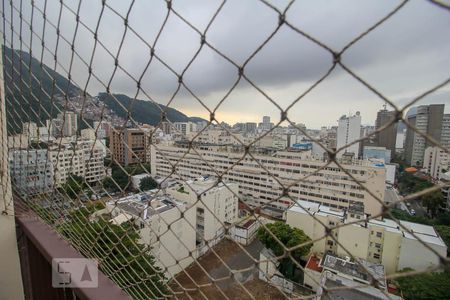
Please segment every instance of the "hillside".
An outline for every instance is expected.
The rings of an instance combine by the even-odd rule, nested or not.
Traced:
[[[76,95],[82,92],[77,87],[72,84],[63,76],[45,65],[41,65],[39,61],[29,55],[29,53],[6,47],[3,47],[3,55],[6,104],[7,123],[9,132],[16,132],[20,131],[22,120],[30,120],[39,123],[57,114],[56,105],[51,102],[51,95],[60,95],[67,91],[70,96]],[[53,87],[53,79],[56,83]]]
[[[189,121],[198,122],[204,120],[197,117],[189,117],[177,110],[160,104],[157,104],[147,101],[137,99],[132,102],[131,110],[131,114],[134,120],[141,123],[146,123],[152,125],[156,125],[160,122],[161,112],[165,111],[168,120],[172,122],[185,122]],[[99,93],[98,98],[103,102],[119,116],[125,118],[127,117],[127,111],[130,106],[130,104],[133,99],[123,94],[114,94],[114,97],[106,93]],[[121,103],[123,107],[117,103],[117,101]]]
[[[82,94],[82,90],[69,82],[65,77],[44,64],[41,65],[39,60],[20,50],[3,47],[3,54],[7,121],[9,133],[16,133],[21,132],[22,123],[28,121],[33,121],[43,126],[46,119],[57,116],[59,104],[51,102],[52,96],[63,95],[67,92],[70,97]],[[157,105],[147,101],[138,100],[133,103],[133,107],[131,114],[136,121],[153,125],[159,123],[161,110],[157,106]],[[204,119],[195,117],[190,118],[175,109],[160,105],[161,108],[167,112],[168,119],[173,122],[192,121],[197,122]],[[120,106],[111,96],[105,93],[101,93],[97,96],[102,100],[119,116],[126,117],[127,113]],[[131,100],[127,95],[114,95],[123,106],[128,107]],[[84,122],[79,122],[79,124],[84,124]],[[53,79],[55,83],[53,86]]]

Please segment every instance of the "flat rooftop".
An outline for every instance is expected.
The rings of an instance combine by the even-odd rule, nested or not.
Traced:
[[[374,264],[369,262],[365,260],[358,259],[358,261],[354,262],[329,254],[327,254],[323,259],[321,265],[323,268],[335,271],[342,274],[358,279],[368,283],[372,282],[372,278],[377,281],[381,287],[385,287],[385,270],[383,265],[379,264]]]
[[[179,205],[184,205],[169,195],[165,194],[160,194],[150,191],[148,192],[138,193],[121,198],[117,200],[113,200],[106,203],[109,205],[115,206],[127,213],[134,216],[137,216],[145,220],[156,214],[158,214],[171,209]]]
[[[405,238],[417,240],[408,230],[412,231],[419,239],[425,242],[444,247],[447,246],[432,226],[399,220],[404,229],[395,221],[390,219],[369,219],[363,218],[359,223],[351,224],[351,226],[365,226],[366,222],[370,227],[370,225],[383,227],[386,231],[401,233]],[[330,207],[322,204],[300,200],[297,200],[287,211],[311,215],[312,214],[326,217],[329,216],[333,216],[339,218],[342,223],[346,223],[347,221],[345,212],[342,210]]]

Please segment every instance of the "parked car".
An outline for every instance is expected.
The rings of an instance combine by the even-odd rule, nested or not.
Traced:
[[[410,212],[411,214],[412,215],[416,215],[416,211],[413,209],[412,208]]]

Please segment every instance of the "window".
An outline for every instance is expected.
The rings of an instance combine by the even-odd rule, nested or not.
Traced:
[[[376,235],[377,237],[381,238],[382,237],[382,233],[381,232],[377,232]]]
[[[380,254],[376,253],[374,253],[373,256],[375,259],[380,259]]]
[[[329,246],[333,246],[333,244],[334,244],[332,240],[328,240],[327,243]]]

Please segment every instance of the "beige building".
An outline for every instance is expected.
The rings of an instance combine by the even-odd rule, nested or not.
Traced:
[[[427,170],[426,171],[432,178],[437,180],[441,178],[443,174],[449,170],[450,158],[450,154],[445,152],[445,151],[438,147],[429,147],[425,149],[423,168]]]
[[[347,208],[350,204],[355,203],[364,206],[364,211],[369,214],[380,214],[382,205],[342,170],[333,163],[320,170],[327,163],[322,160],[314,159],[310,151],[298,152],[287,152],[281,151],[272,156],[253,154],[255,160],[248,155],[243,158],[244,152],[234,152],[227,147],[219,146],[204,146],[197,148],[195,152],[189,149],[169,145],[157,144],[151,146],[151,175],[166,176],[173,176],[173,166],[175,166],[176,175],[186,179],[194,179],[200,176],[214,176],[224,172],[223,179],[237,184],[241,195],[248,205],[261,206],[274,211],[281,216],[283,210],[290,206],[291,200],[287,197],[280,197],[283,193],[283,186],[293,185],[289,190],[289,195],[295,200],[305,200],[317,203],[322,203],[337,208]],[[384,199],[385,185],[385,168],[379,167],[367,161],[358,161],[344,165],[345,169],[359,180],[374,194],[380,199]],[[298,181],[306,176],[310,177],[299,183]]]
[[[109,147],[113,161],[125,166],[132,164],[143,163],[149,162],[149,151],[148,151],[150,143],[150,129],[146,128],[125,128],[121,129],[110,130],[110,141]]]
[[[180,182],[170,187],[166,190],[169,195],[178,200],[187,203],[196,209],[196,242],[199,247],[203,247],[207,250],[209,247],[204,247],[208,243],[210,247],[217,244],[224,236],[225,231],[224,224],[233,224],[237,221],[238,211],[238,198],[234,195],[238,195],[238,185],[231,183],[216,183],[217,180],[200,177],[193,180],[189,180],[186,182]]]
[[[412,230],[419,240],[392,220],[388,219],[377,220],[373,219],[369,220],[359,212],[350,210],[344,211],[305,201],[299,201],[286,211],[286,223],[302,230],[313,240],[319,239],[313,245],[311,252],[323,256],[328,252],[342,257],[349,256],[360,258],[372,263],[381,264],[385,267],[387,274],[392,274],[406,268],[411,268],[417,270],[424,270],[430,267],[440,265],[440,258],[421,243],[433,249],[443,257],[447,256],[447,247],[433,227],[412,222],[400,221],[405,228]],[[326,230],[325,226],[332,229],[331,233],[339,243],[338,245],[330,236],[326,236]],[[358,221],[357,223],[340,226],[354,221]]]

